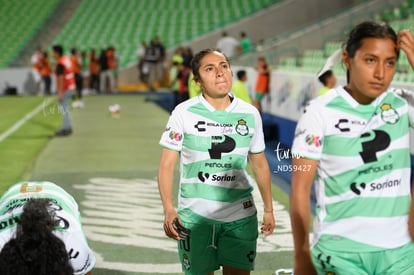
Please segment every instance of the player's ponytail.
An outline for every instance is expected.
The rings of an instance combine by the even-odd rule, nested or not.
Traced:
[[[17,231],[16,238],[9,241],[4,247],[0,254],[0,274],[36,274],[40,275],[55,274],[68,275],[73,273],[73,269],[69,262],[69,257],[63,242],[57,237],[52,232],[55,227],[55,213],[51,207],[49,200],[45,199],[30,199],[24,206]]]

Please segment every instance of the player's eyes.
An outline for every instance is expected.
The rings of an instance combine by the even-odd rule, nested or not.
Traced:
[[[396,61],[392,60],[391,60],[386,63],[388,67],[394,67],[396,65]]]
[[[366,58],[366,62],[369,64],[371,64],[375,62],[375,59],[373,58]]]

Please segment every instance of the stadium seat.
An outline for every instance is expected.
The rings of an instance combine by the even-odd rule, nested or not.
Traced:
[[[54,9],[60,0],[39,0],[35,1],[16,0],[12,1],[2,1],[0,12],[0,40],[7,44],[7,48],[2,49],[0,52],[0,67],[6,67],[36,32],[41,26]]]
[[[202,0],[198,1],[186,0],[161,0],[157,1],[147,0],[136,1],[122,0],[115,1],[107,0],[90,0],[83,1],[53,43],[62,43],[66,49],[75,46],[81,49],[89,49],[93,47],[98,49],[113,45],[120,57],[120,66],[123,67],[136,60],[136,50],[143,40],[148,42],[157,35],[167,48],[172,48],[186,41],[246,16],[275,3],[282,0]]]

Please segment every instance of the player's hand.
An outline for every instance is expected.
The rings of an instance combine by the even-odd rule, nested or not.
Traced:
[[[411,31],[407,29],[405,29],[398,32],[398,47],[405,52],[407,52],[407,50],[411,50],[412,53],[414,50],[414,37]]]
[[[179,234],[174,227],[174,223],[175,219],[179,219],[177,212],[175,210],[171,210],[171,211],[165,213],[164,226],[164,230],[166,235],[171,238],[176,240],[180,240],[180,238]]]
[[[273,211],[271,212],[264,212],[263,221],[261,229],[261,233],[262,233],[266,236],[267,236],[273,233],[275,226],[275,221]]]
[[[398,32],[398,36],[397,47],[403,51],[404,51],[411,66],[414,70],[414,36],[410,30],[406,29]]]

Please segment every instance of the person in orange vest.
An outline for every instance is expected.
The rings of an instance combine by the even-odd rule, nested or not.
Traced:
[[[113,72],[113,68],[110,68],[110,62],[112,67],[114,66],[114,61],[112,60],[108,60],[113,58],[113,52],[109,46],[108,48],[104,49],[102,49],[99,59],[100,67],[100,91],[103,92],[107,92],[111,93],[114,89],[115,85],[114,83],[115,81]],[[109,87],[107,87],[107,80],[109,83]]]
[[[44,86],[44,94],[47,95],[51,95],[51,66],[48,57],[48,53],[45,51],[42,56],[39,63],[40,73],[41,74]]]
[[[52,48],[52,55],[56,62],[55,72],[56,78],[56,85],[57,93],[59,104],[59,110],[62,114],[63,122],[61,128],[56,132],[56,136],[66,136],[72,134],[72,128],[70,116],[70,110],[69,108],[71,99],[75,94],[75,89],[76,87],[74,74],[72,70],[72,63],[69,57],[63,55],[64,50],[61,45],[54,45]]]
[[[253,105],[257,108],[260,113],[262,113],[262,107],[261,102],[264,96],[269,93],[270,85],[270,81],[271,69],[267,63],[265,57],[261,56],[257,58],[257,75],[255,87],[255,97],[253,100]]]

